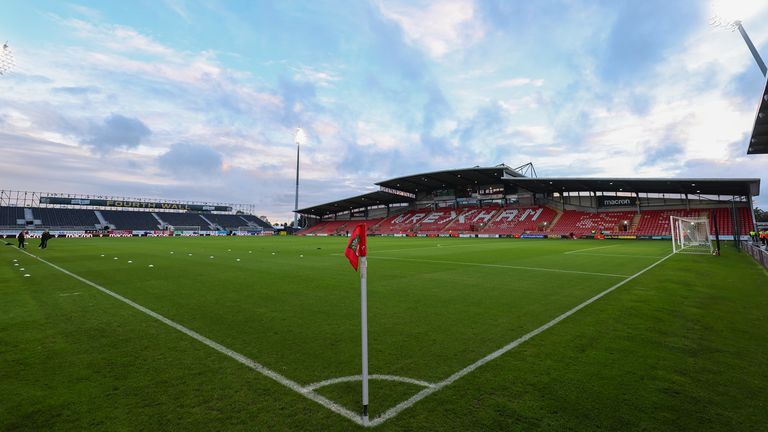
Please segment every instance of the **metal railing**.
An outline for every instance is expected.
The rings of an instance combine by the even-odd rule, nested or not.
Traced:
[[[761,246],[760,244],[749,241],[741,241],[742,249],[749,254],[759,263],[768,270],[768,250],[764,249],[765,246]]]

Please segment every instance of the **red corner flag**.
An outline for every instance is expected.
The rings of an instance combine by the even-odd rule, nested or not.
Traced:
[[[353,230],[348,244],[344,252],[344,254],[347,258],[352,266],[357,272],[358,268],[358,258],[366,256],[366,224],[358,224]]]

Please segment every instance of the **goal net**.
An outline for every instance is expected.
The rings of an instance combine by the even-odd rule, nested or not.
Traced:
[[[672,216],[670,218],[670,224],[672,235],[673,253],[711,254],[713,250],[710,234],[709,221],[705,218],[687,218]]]
[[[262,233],[263,229],[263,228],[259,227],[249,226],[239,226],[235,232],[239,235],[258,235]]]
[[[201,230],[200,226],[186,226],[177,225],[173,226],[174,236],[195,236],[199,235]]]

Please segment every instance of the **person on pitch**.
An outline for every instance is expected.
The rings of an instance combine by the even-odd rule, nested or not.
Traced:
[[[39,248],[42,249],[46,249],[48,240],[53,237],[47,229],[41,236]]]
[[[22,230],[17,236],[18,244],[18,248],[23,249],[25,249],[25,238],[26,238],[24,230]]]

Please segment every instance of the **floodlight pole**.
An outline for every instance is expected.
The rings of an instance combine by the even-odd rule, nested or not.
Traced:
[[[297,147],[296,170],[295,196],[294,220],[293,225],[293,229],[298,229],[298,206],[299,184],[299,171],[300,167],[299,163],[300,157],[300,150],[301,136],[302,132],[301,128],[297,128],[295,135],[295,140]]]
[[[759,67],[764,77],[768,75],[768,69],[765,64],[761,57],[756,48],[749,37],[740,20],[732,22],[736,27],[743,38]]]

